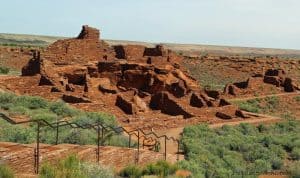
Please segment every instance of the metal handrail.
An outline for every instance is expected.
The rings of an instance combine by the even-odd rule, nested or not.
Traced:
[[[123,126],[116,127],[110,126],[98,121],[92,124],[85,124],[81,125],[75,122],[65,121],[67,120],[50,123],[43,119],[30,120],[17,122],[12,119],[6,115],[0,112],[0,117],[2,118],[11,124],[16,125],[24,124],[29,123],[37,123],[37,130],[36,147],[34,150],[35,161],[34,165],[35,169],[35,173],[38,174],[39,172],[39,166],[40,148],[39,143],[40,145],[40,127],[49,127],[56,130],[56,144],[58,144],[59,130],[60,127],[69,126],[72,128],[87,129],[94,129],[97,133],[97,147],[96,154],[97,162],[100,163],[100,138],[103,144],[104,132],[107,131],[112,131],[118,134],[125,132],[129,137],[129,149],[131,146],[131,137],[132,135],[136,136],[138,140],[137,151],[137,163],[139,162],[140,144],[140,139],[144,139],[143,142],[143,148],[144,146],[144,141],[150,139],[150,141],[155,141],[155,145],[159,143],[159,138],[164,138],[164,143],[165,147],[164,154],[164,159],[167,160],[167,139],[172,141],[177,142],[178,147],[177,154],[177,160],[179,160],[179,154],[180,144],[179,140],[173,137],[169,137],[166,135],[157,135],[154,131],[146,132],[139,128],[133,130],[127,131]]]

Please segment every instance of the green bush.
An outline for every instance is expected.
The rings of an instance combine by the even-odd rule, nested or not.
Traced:
[[[240,107],[240,109],[251,112],[258,113],[273,113],[280,105],[280,101],[278,97],[277,96],[273,96],[271,97],[267,97],[263,99],[252,99],[245,101],[235,101],[234,103]],[[285,116],[288,117],[288,116],[289,115]]]
[[[2,66],[0,66],[0,74],[8,74],[10,72],[10,68]]]
[[[299,132],[300,126],[300,121],[289,120],[284,122],[268,125],[263,125],[255,126],[248,124],[241,124],[237,126],[224,126],[221,128],[215,129],[211,129],[206,125],[201,125],[191,126],[184,128],[183,135],[181,141],[186,160],[179,162],[179,168],[186,169],[192,172],[195,177],[211,176],[212,177],[230,177],[234,175],[251,174],[255,175],[277,170],[285,170],[283,164],[284,160],[289,158],[289,156],[296,158],[300,147],[300,136]]]
[[[176,165],[171,164],[165,161],[161,160],[162,161],[157,161],[156,163],[152,163],[148,164],[144,167],[139,167],[135,165],[130,165],[122,169],[119,173],[120,176],[125,177],[134,178],[138,178],[144,176],[152,176],[165,177],[174,175],[177,170],[178,170],[178,166]]]
[[[295,101],[300,102],[300,96],[296,96],[294,97]]]
[[[15,177],[13,172],[10,168],[5,165],[1,165],[0,163],[0,178],[14,178]]]
[[[71,107],[67,104],[61,101],[53,102],[49,102],[40,97],[24,96],[20,96],[10,93],[0,93],[0,109],[5,110],[6,114],[13,117],[19,115],[26,116],[33,120],[38,120],[42,119],[51,123],[58,121],[67,117],[71,118],[71,121],[83,125],[95,124],[95,123],[99,122],[112,127],[117,127],[117,123],[115,118],[112,114],[93,112],[85,112]],[[0,127],[0,141],[7,141],[23,143],[29,143],[34,142],[36,133],[36,124],[30,124],[27,126],[15,126],[7,123],[1,119],[0,123],[6,127]],[[68,126],[59,128],[59,143],[84,144],[95,144],[97,135],[96,131],[93,129],[73,129]],[[105,132],[103,145],[124,146],[128,147],[128,138],[122,135],[122,133],[118,134],[110,132]],[[54,144],[56,139],[55,130],[49,127],[41,127],[41,142],[50,144]]]
[[[293,163],[292,164],[289,168],[288,171],[291,178],[299,178],[300,176],[300,161],[297,161]]]
[[[292,159],[296,160],[300,160],[300,148],[296,147],[298,148],[294,148],[291,153],[291,155]]]
[[[158,161],[158,162],[146,165],[146,166],[143,170],[143,175],[157,175],[163,177],[174,174],[178,169],[176,165],[173,165],[165,161]]]
[[[75,155],[71,155],[65,159],[57,163],[59,164],[54,164],[44,163],[41,167],[41,168],[39,176],[41,178],[59,178],[63,177],[68,178],[113,178],[114,176],[112,171],[108,169],[102,167],[98,165],[93,165],[95,164],[81,162]]]
[[[240,108],[241,109],[249,112],[258,113],[260,112],[260,106],[258,101],[256,100],[249,100],[245,102],[236,102],[236,104],[238,104]]]
[[[142,169],[139,167],[134,165],[130,165],[122,169],[119,173],[120,176],[130,178],[140,178],[142,175]]]
[[[281,158],[276,157],[272,159],[271,160],[272,168],[275,170],[280,170],[282,168],[283,164],[283,160],[279,159]]]

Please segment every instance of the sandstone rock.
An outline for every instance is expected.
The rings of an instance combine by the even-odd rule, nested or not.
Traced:
[[[34,58],[30,60],[27,65],[22,68],[22,76],[32,76],[40,73],[40,59],[34,59]]]
[[[280,69],[269,69],[265,72],[265,76],[277,76],[282,77],[280,76],[285,76],[285,74],[286,74],[284,70]]]
[[[137,111],[140,112],[145,112],[149,111],[149,109],[146,103],[137,95],[136,95],[134,96],[133,97],[133,102],[135,105]]]
[[[144,56],[166,56],[167,54],[167,52],[162,45],[156,45],[156,47],[154,48],[145,48],[143,55]]]
[[[173,83],[169,86],[168,87],[168,91],[172,93],[175,97],[180,98],[178,97],[182,97],[186,95],[188,90],[186,86],[185,85],[184,81],[180,80],[178,81],[179,82]]]
[[[101,78],[100,82],[99,83],[99,90],[103,92],[104,93],[109,93],[116,94],[117,92],[117,87],[111,84],[110,80],[107,78]]]
[[[235,115],[238,117],[244,118],[248,118],[251,116],[247,116],[242,110],[236,110]]]
[[[264,76],[264,83],[266,83],[274,85],[278,87],[281,85],[281,82],[279,77],[277,76]]]
[[[237,93],[237,87],[235,87],[235,86],[231,84],[227,84],[224,89],[224,93],[226,94],[233,95],[237,95],[238,91]]]
[[[136,111],[134,107],[132,102],[124,97],[125,96],[118,95],[116,101],[115,105],[117,106],[121,109],[127,114],[136,114]]]
[[[285,78],[283,85],[284,89],[284,91],[289,92],[295,92],[297,87],[296,86],[293,82],[291,78]]]
[[[221,112],[217,112],[216,115],[216,117],[226,120],[228,120],[232,119],[232,116],[229,115],[225,113]]]
[[[219,107],[230,105],[231,105],[231,103],[224,99],[220,99],[219,103]]]
[[[190,101],[190,105],[194,107],[198,107],[199,108],[207,106],[205,100],[196,94],[194,92],[191,96]]]
[[[55,85],[53,81],[49,78],[43,75],[40,77],[39,86],[46,85],[54,86]]]
[[[193,116],[193,115],[184,110],[176,101],[172,100],[170,95],[166,92],[162,92],[152,96],[150,103],[150,108],[156,110],[161,110],[161,112],[167,114],[175,116],[180,115],[181,115],[185,118],[189,118]]]
[[[60,89],[54,86],[51,88],[51,92],[62,92]]]
[[[73,84],[66,84],[66,91],[69,91],[74,92],[75,90],[75,88]]]
[[[82,25],[82,30],[77,38],[78,39],[87,39],[94,40],[98,41],[100,38],[100,33],[98,29],[87,26],[89,25],[84,25],[83,27]]]
[[[64,94],[62,97],[62,98],[65,102],[72,103],[91,103],[90,99],[87,98],[82,96],[77,96],[68,94]]]
[[[215,99],[219,99],[221,94],[220,93],[219,91],[211,90],[205,90],[205,93],[210,97],[214,98]]]

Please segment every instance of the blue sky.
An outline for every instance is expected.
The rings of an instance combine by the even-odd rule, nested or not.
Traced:
[[[107,39],[116,39],[157,42],[168,42],[202,44],[260,47],[300,49],[300,0],[29,0],[25,1],[17,0],[3,0],[0,4],[0,33],[10,33],[33,34],[63,36],[74,36],[78,34],[82,25],[85,24],[101,29],[101,37]]]

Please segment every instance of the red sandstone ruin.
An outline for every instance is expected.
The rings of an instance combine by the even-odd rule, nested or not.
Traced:
[[[235,96],[239,95],[243,95],[251,93],[258,91],[260,87],[266,85],[270,87],[263,87],[264,89],[272,87],[279,91],[290,92],[294,92],[300,90],[300,87],[296,84],[294,80],[289,77],[286,76],[286,72],[284,70],[280,69],[269,69],[263,74],[256,74],[252,77],[251,77],[246,81],[229,84],[225,87],[224,92],[226,94]]]
[[[165,49],[162,45],[158,45],[153,48],[149,48],[137,45],[117,46],[110,47],[104,42],[99,39],[99,30],[84,25],[82,30],[77,38],[62,40],[57,41],[51,45],[42,53],[36,52],[33,59],[22,69],[22,76],[40,75],[39,86],[47,85],[51,87],[51,92],[58,92],[62,94],[62,99],[67,102],[72,103],[89,103],[102,96],[110,95],[110,100],[114,100],[115,105],[121,109],[125,114],[136,114],[148,112],[152,110],[159,110],[163,113],[174,116],[181,115],[186,119],[197,115],[197,108],[223,106],[218,95],[210,96],[213,92],[202,92],[197,82],[181,69],[180,63],[182,58],[173,52]]]

